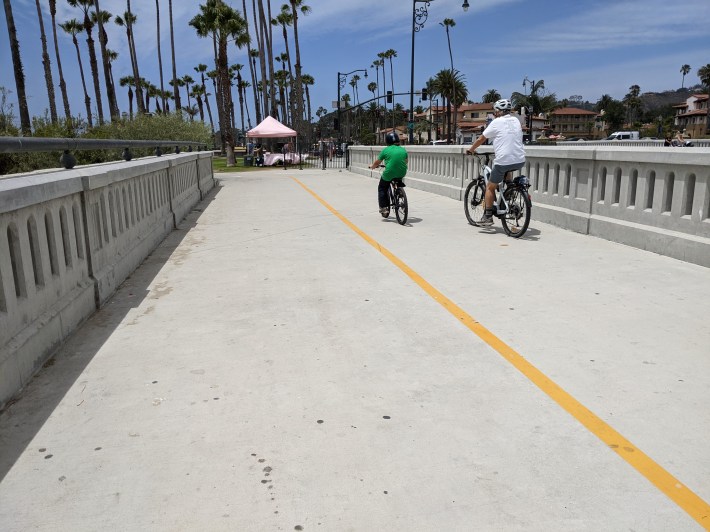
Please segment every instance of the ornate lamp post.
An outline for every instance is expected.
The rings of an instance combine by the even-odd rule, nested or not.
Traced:
[[[409,115],[408,132],[409,143],[412,144],[414,139],[414,134],[413,130],[414,122],[414,67],[415,45],[415,34],[423,28],[428,16],[428,8],[431,2],[430,0],[413,0],[412,27],[411,63]],[[469,6],[468,0],[464,0],[462,7],[464,12],[468,10]],[[417,3],[424,4],[420,7],[417,7]]]
[[[347,73],[337,73],[338,86],[337,93],[337,107],[338,137],[340,142],[341,137],[340,133],[341,103],[341,91],[345,86],[347,82],[347,76],[348,76],[357,72],[364,72],[364,78],[367,78],[367,69],[358,69]]]

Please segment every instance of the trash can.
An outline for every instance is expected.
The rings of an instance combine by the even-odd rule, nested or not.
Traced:
[[[248,166],[253,166],[254,162],[254,159],[252,155],[247,155],[243,157],[243,164],[245,167]]]

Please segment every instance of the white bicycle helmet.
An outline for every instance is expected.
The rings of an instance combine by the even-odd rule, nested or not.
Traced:
[[[512,104],[510,100],[508,99],[501,99],[497,101],[496,101],[494,105],[494,110],[504,112],[510,112],[512,109]]]

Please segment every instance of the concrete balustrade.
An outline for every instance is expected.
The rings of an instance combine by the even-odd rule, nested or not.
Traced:
[[[118,287],[214,185],[210,153],[187,153],[8,178],[0,180],[0,407],[20,389],[72,331],[106,301]]]
[[[526,148],[527,162],[524,172],[532,182],[532,219],[698,264],[710,267],[710,148],[674,148],[631,146],[576,146],[530,146]],[[408,146],[409,169],[406,181],[409,186],[461,200],[467,185],[479,172],[475,159],[465,155],[463,147]],[[377,179],[380,172],[368,168],[382,147],[350,146],[351,171]],[[479,151],[492,153],[491,147],[483,146]]]

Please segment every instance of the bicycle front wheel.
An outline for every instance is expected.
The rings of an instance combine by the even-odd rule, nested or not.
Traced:
[[[508,211],[502,219],[502,225],[507,235],[516,238],[521,237],[526,231],[529,225],[531,214],[532,204],[527,190],[519,188],[510,188],[505,191],[505,197],[508,204]]]
[[[466,188],[464,199],[465,212],[468,222],[472,225],[477,225],[477,223],[483,216],[485,208],[485,189],[482,183],[478,180],[473,180]]]
[[[406,194],[403,189],[398,187],[395,192],[395,212],[397,220],[400,225],[405,225],[407,220],[408,214],[408,203]]]

